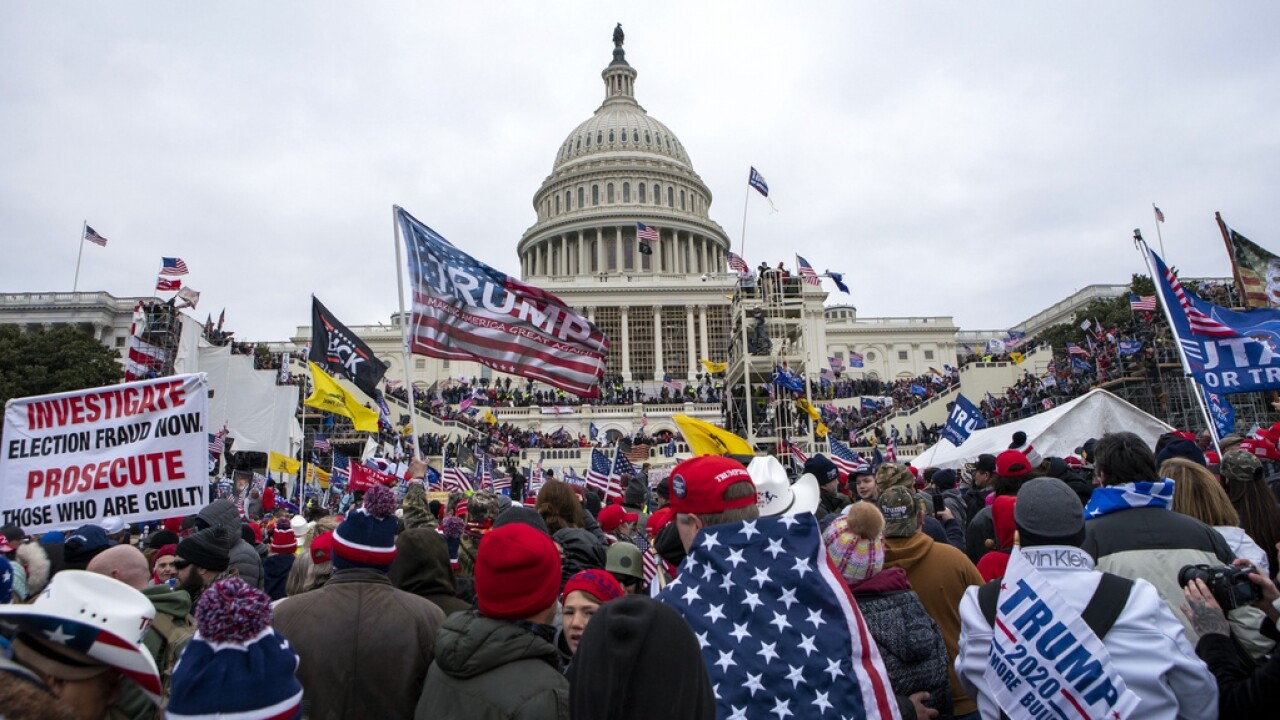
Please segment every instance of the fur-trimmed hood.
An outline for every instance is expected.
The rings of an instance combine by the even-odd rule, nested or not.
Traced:
[[[48,583],[51,572],[51,562],[45,548],[40,543],[25,543],[16,548],[16,557],[25,569],[28,597],[34,596],[43,590]]]

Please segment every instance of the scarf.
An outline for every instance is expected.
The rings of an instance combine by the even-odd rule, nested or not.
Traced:
[[[1093,492],[1088,504],[1084,510],[1085,519],[1089,520],[1108,514],[1133,508],[1151,507],[1169,509],[1174,491],[1174,480],[1164,479],[1157,482],[1144,481],[1097,488]]]

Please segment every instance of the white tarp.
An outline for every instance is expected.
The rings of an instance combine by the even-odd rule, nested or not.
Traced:
[[[225,425],[229,436],[235,439],[234,452],[254,451],[266,453],[272,450],[291,457],[303,437],[296,418],[300,389],[295,385],[276,385],[278,370],[254,370],[252,355],[231,354],[228,347],[201,348],[199,355],[200,370],[207,374],[213,393],[209,400],[208,427],[215,433]]]
[[[1009,447],[1013,433],[1023,431],[1037,452],[1044,457],[1065,457],[1090,438],[1099,438],[1106,433],[1121,430],[1135,432],[1153,447],[1158,437],[1174,428],[1103,389],[1096,389],[1083,396],[1046,412],[1015,422],[975,431],[959,449],[949,441],[943,440],[921,453],[910,463],[921,470],[927,467],[956,468],[974,460],[982,453],[998,454]]]

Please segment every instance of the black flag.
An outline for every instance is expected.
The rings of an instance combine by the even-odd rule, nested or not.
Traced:
[[[376,357],[368,346],[341,323],[313,296],[312,338],[309,359],[330,372],[343,375],[352,381],[359,389],[372,398],[378,398],[378,386],[388,368],[387,364]]]

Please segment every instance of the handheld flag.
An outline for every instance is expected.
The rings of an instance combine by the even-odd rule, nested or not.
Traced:
[[[1154,312],[1156,309],[1156,298],[1154,295],[1148,296],[1141,296],[1131,293],[1129,296],[1131,311],[1138,312]]]
[[[344,375],[369,397],[376,397],[379,391],[378,386],[388,368],[387,364],[376,357],[370,347],[338,320],[314,295],[312,301],[312,334],[308,358],[331,373]]]
[[[860,353],[850,351],[849,356],[849,368],[860,368],[864,367],[864,356]]]
[[[730,454],[754,455],[754,449],[747,441],[729,431],[704,421],[682,414],[677,414],[672,418],[679,428],[689,446],[693,456]]]
[[[343,389],[336,381],[313,362],[309,362],[315,391],[304,401],[304,405],[346,417],[351,419],[356,430],[367,432],[378,432],[378,411],[365,407]]]
[[[1207,388],[1202,388],[1206,401],[1206,405],[1210,411],[1210,415],[1214,422],[1217,437],[1221,438],[1234,432],[1235,418],[1234,408],[1223,395],[1211,391]]]
[[[820,286],[821,282],[814,269],[806,259],[796,254],[797,263],[800,274],[804,283],[816,286]]]
[[[728,366],[728,362],[716,362],[704,359],[699,361],[708,373],[715,374],[726,372]]]
[[[1280,277],[1269,270],[1280,264],[1280,257],[1258,245],[1226,225],[1220,214],[1215,214],[1226,243],[1237,285],[1242,293],[1245,307],[1254,308],[1264,308],[1280,306]]]
[[[940,435],[944,439],[959,447],[969,438],[973,431],[985,427],[985,422],[978,408],[970,401],[962,395],[958,394],[944,428]]]
[[[394,212],[407,250],[413,296],[411,352],[433,357],[474,361],[499,371],[537,380],[582,397],[598,398],[610,342],[598,328],[558,297],[498,271],[469,256],[398,206]]]
[[[301,462],[274,451],[269,451],[268,466],[268,471],[284,474],[295,474],[299,472],[301,468]]]

